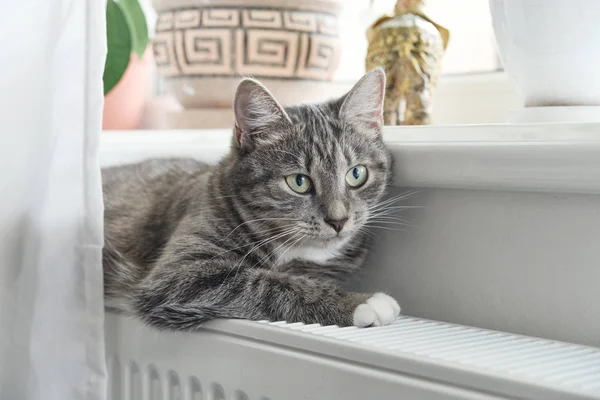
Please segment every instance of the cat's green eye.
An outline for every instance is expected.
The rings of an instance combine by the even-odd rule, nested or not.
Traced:
[[[285,177],[286,182],[291,189],[295,192],[300,194],[304,194],[308,192],[312,187],[312,183],[311,179],[307,176],[302,174],[292,174]]]
[[[358,188],[362,186],[366,182],[368,177],[368,173],[367,168],[363,165],[358,165],[349,169],[346,175],[346,181],[348,185],[352,188]]]

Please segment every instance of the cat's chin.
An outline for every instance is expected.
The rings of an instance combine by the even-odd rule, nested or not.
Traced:
[[[349,232],[343,232],[337,235],[325,236],[321,236],[315,237],[304,243],[307,245],[314,247],[328,248],[333,246],[337,246],[344,243],[348,241],[348,240],[353,234]]]

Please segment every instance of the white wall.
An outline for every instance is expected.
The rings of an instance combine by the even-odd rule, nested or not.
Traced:
[[[402,212],[416,226],[404,232],[374,231],[381,236],[361,278],[357,279],[355,287],[367,291],[387,290],[397,298],[406,314],[438,320],[596,346],[600,345],[600,195],[440,189],[424,189],[406,203],[425,207]],[[395,188],[397,194],[403,189]]]

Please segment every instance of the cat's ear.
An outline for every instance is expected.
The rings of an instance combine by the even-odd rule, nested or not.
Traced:
[[[344,98],[340,110],[340,118],[349,123],[365,129],[380,131],[383,125],[383,108],[385,88],[385,74],[382,68],[378,67],[368,72],[361,78]]]
[[[245,78],[239,84],[236,91],[234,101],[235,129],[235,139],[238,146],[246,150],[251,150],[261,143],[271,142],[277,139],[281,135],[282,129],[291,124],[291,120],[281,105],[275,99],[268,89],[259,82],[253,79]]]

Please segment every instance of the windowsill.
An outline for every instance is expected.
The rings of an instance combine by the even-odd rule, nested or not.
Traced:
[[[509,114],[521,106],[521,101],[514,85],[503,70],[492,72],[442,75],[432,96],[433,100],[433,124],[440,125],[505,123]],[[349,91],[355,82],[347,81],[337,81],[328,96]]]
[[[506,122],[509,114],[520,107],[521,101],[514,85],[503,70],[495,72],[444,75],[440,77],[437,87],[433,93],[433,124],[440,125],[474,124],[501,123]],[[335,87],[326,96],[331,96],[348,91],[355,82],[345,81],[337,81]]]
[[[515,86],[504,72],[498,72],[441,76],[437,89],[433,94],[434,109],[433,114],[433,120],[436,125],[479,124],[501,123],[506,122],[509,114],[521,106],[521,101]]]
[[[494,124],[410,127],[386,127],[384,137],[395,158],[395,185],[413,187],[435,187],[440,188],[569,193],[589,193],[600,194],[600,148],[600,123],[537,123],[533,124]]]
[[[521,102],[515,88],[504,72],[496,72],[453,75],[443,75],[440,79],[438,85],[433,94],[433,125],[481,124],[498,123],[506,122],[510,112],[520,108]],[[205,128],[212,128],[216,126],[227,126],[232,117],[229,109],[188,110],[187,117],[183,118],[179,113],[181,109],[175,100],[167,95],[150,100],[144,113],[142,124],[143,129],[164,129],[167,125],[175,129],[196,126],[198,120],[204,121]],[[350,90],[355,82],[347,81],[335,81],[330,84],[319,86],[319,97],[324,99],[337,97]],[[209,121],[217,125],[211,126]]]
[[[433,187],[459,189],[511,190],[571,193],[600,193],[600,148],[600,123],[541,123],[537,124],[497,124],[407,127],[385,127],[384,137],[396,160],[394,185],[409,187]],[[102,165],[114,164],[127,160],[169,156],[200,157],[208,162],[216,162],[229,150],[231,130],[189,130],[185,131],[168,131],[106,132],[102,135],[100,160]]]

